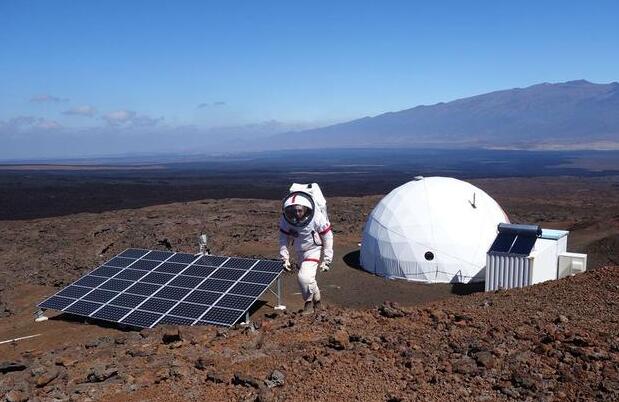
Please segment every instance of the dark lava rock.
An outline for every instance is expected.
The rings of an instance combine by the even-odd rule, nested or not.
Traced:
[[[272,388],[284,385],[285,381],[285,376],[282,372],[278,370],[274,370],[270,375],[269,377],[265,382],[268,388]]]
[[[497,366],[497,361],[495,357],[489,352],[485,351],[482,351],[475,354],[475,359],[478,365],[489,369]]]
[[[263,384],[262,383],[261,381],[253,377],[239,373],[235,373],[234,376],[233,380],[233,384],[256,388],[256,389],[261,388]]]
[[[3,362],[0,362],[0,373],[5,373],[17,371],[22,371],[26,369],[27,368],[26,364],[25,364],[21,362],[12,362],[7,361]]]
[[[214,383],[218,384],[222,383],[226,383],[227,381],[225,377],[218,373],[212,371],[207,373],[207,380]]]
[[[386,302],[378,308],[379,314],[385,317],[390,318],[396,318],[405,316],[404,312],[398,308],[397,304],[392,303],[388,302]]]
[[[162,337],[162,340],[164,344],[168,344],[176,342],[180,342],[182,339],[182,337],[178,327],[166,327],[164,330]]]
[[[29,396],[25,393],[19,390],[12,390],[6,394],[5,398],[7,402],[24,402],[28,400]]]
[[[46,370],[46,371],[35,377],[35,383],[38,388],[43,387],[51,382],[58,377],[59,373],[59,370],[55,368],[50,368]]]
[[[87,382],[95,383],[98,382],[103,382],[112,377],[118,374],[118,370],[114,368],[105,368],[105,366],[99,364],[92,367],[87,375]]]

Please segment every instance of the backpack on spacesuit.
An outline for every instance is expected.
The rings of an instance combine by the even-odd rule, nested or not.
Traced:
[[[302,192],[310,195],[315,205],[317,210],[321,212],[328,221],[327,207],[327,203],[320,188],[318,184],[316,183],[305,184],[293,183],[289,189],[289,194],[296,192]]]

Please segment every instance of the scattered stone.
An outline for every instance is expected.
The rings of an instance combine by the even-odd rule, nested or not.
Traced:
[[[235,373],[234,376],[233,381],[232,381],[234,385],[240,385],[248,387],[252,387],[257,389],[262,387],[262,385],[263,385],[261,381],[253,377],[239,373]]]
[[[397,304],[389,302],[385,302],[380,306],[378,310],[380,315],[381,315],[388,318],[397,318],[405,316],[405,313],[401,310]]]
[[[276,400],[275,397],[274,392],[269,388],[262,388],[256,397],[255,401],[258,402],[272,402]]]
[[[479,365],[488,369],[493,368],[497,366],[497,362],[496,358],[492,355],[492,353],[486,351],[482,351],[475,354],[475,359],[478,365]]]
[[[470,375],[476,374],[478,370],[477,365],[475,361],[469,357],[464,357],[459,359],[452,363],[453,372],[454,371],[461,374]]]
[[[36,387],[40,387],[39,388],[43,387],[51,382],[58,377],[59,373],[59,370],[55,368],[49,368],[43,373],[35,377],[35,381]]]
[[[569,322],[569,318],[564,315],[559,315],[555,320],[555,322],[556,324],[563,323],[563,324]]]
[[[328,346],[334,349],[339,350],[343,350],[348,348],[350,342],[349,339],[349,333],[344,330],[337,330],[329,339]]]
[[[194,367],[200,370],[204,370],[213,365],[213,363],[211,359],[203,357],[199,357],[196,361]]]
[[[28,367],[22,362],[14,362],[7,361],[3,362],[0,362],[0,373],[5,373],[17,371],[22,371],[26,369]]]
[[[87,375],[86,380],[91,383],[103,382],[110,378],[115,376],[118,374],[118,370],[114,368],[106,368],[103,364],[98,364],[92,367]]]
[[[181,334],[178,327],[170,326],[164,328],[164,331],[162,336],[162,340],[164,344],[168,344],[176,342],[180,342],[182,339]]]
[[[6,401],[9,402],[23,402],[28,401],[29,397],[27,394],[19,390],[10,390],[5,396]]]
[[[55,364],[61,366],[66,367],[70,367],[75,365],[78,361],[78,359],[72,356],[68,355],[61,355],[56,359]]]
[[[278,370],[274,370],[270,375],[268,379],[264,381],[268,388],[272,388],[284,385],[285,380],[285,376],[282,372]]]

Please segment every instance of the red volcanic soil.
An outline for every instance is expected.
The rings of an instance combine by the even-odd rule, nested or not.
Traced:
[[[327,309],[310,317],[295,314],[301,303],[293,274],[284,278],[284,300],[289,309],[286,314],[273,315],[271,295],[252,313],[253,328],[171,327],[134,331],[49,313],[51,320],[35,324],[32,316],[37,302],[126,248],[135,247],[196,251],[197,233],[208,232],[216,254],[263,257],[276,257],[278,201],[238,199],[197,201],[99,213],[87,213],[43,219],[0,222],[0,341],[34,334],[38,337],[0,345],[0,395],[9,400],[216,400],[499,400],[619,400],[619,271],[616,266],[619,225],[619,189],[614,181],[565,178],[503,179],[473,181],[503,204],[512,220],[571,230],[569,251],[588,251],[595,264],[584,274],[523,289],[463,295],[477,288],[419,284],[381,279],[355,268],[355,253],[365,219],[381,196],[329,198],[330,215],[336,231],[336,258],[332,272],[318,274]]]

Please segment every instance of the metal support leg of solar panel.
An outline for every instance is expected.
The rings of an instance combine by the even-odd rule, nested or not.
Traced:
[[[142,328],[151,328],[159,324],[232,326],[244,317],[248,323],[250,308],[268,289],[277,297],[276,310],[286,309],[281,303],[281,280],[282,266],[280,261],[181,253],[141,249],[127,249],[39,304],[40,309],[52,309],[81,316]],[[268,288],[277,281],[277,293]],[[36,314],[39,321],[42,314]]]

